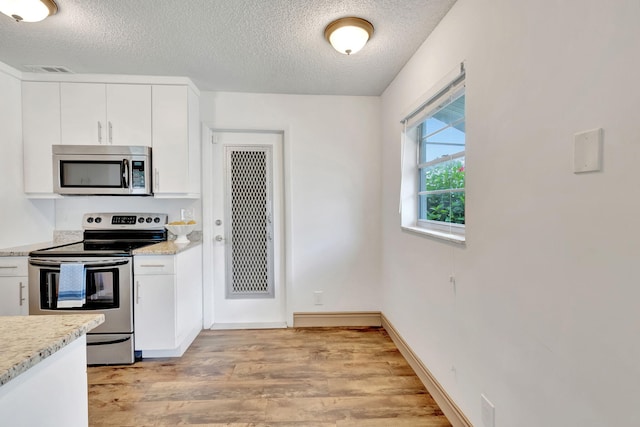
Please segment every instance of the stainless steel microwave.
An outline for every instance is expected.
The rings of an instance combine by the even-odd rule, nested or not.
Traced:
[[[54,192],[63,195],[130,195],[145,196],[152,195],[151,174],[151,148],[143,146],[85,145],[52,145],[53,161],[53,174]]]

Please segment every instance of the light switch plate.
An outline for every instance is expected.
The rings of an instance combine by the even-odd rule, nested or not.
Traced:
[[[574,173],[580,173],[598,171],[602,170],[603,132],[602,128],[592,130],[574,134]]]
[[[495,427],[495,409],[494,405],[490,402],[484,394],[481,394],[481,412],[483,427]]]

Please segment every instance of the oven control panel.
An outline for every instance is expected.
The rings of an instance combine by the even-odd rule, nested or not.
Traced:
[[[168,215],[163,213],[91,213],[83,215],[83,229],[98,229],[102,230],[117,229],[164,229],[164,225],[168,223]]]

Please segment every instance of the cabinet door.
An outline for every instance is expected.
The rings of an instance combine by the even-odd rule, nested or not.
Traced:
[[[153,161],[154,173],[154,195],[161,197],[199,197],[200,189],[200,123],[198,98],[194,91],[187,86],[171,85],[153,85],[152,90]]]
[[[157,86],[153,87],[153,156],[154,178],[154,193],[158,194],[169,193],[184,193],[188,191],[188,163],[189,159],[188,150],[188,88],[184,86]]]
[[[176,344],[175,336],[176,332],[175,325],[175,275],[136,275],[134,316],[135,322],[135,350],[158,350],[175,348]]]
[[[28,315],[28,288],[27,290],[28,279],[26,276],[12,277],[4,277],[0,276],[0,316],[23,315]]]
[[[107,130],[106,128],[107,142],[114,145],[132,145],[151,146],[151,85],[119,84],[107,84],[106,91]]]
[[[107,143],[106,102],[106,84],[81,83],[61,83],[61,144],[88,145]]]
[[[60,144],[60,83],[54,82],[22,82],[22,97],[24,168],[24,192],[33,195],[53,195],[52,145]]]

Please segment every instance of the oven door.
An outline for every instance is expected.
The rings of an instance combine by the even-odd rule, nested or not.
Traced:
[[[33,258],[29,259],[29,314],[63,314],[71,312],[84,312],[88,311],[105,314],[105,322],[90,332],[92,333],[133,333],[132,286],[132,266],[131,257],[95,258],[91,257],[79,258]],[[80,263],[84,265],[86,301],[81,307],[65,308],[58,307],[58,299],[60,267],[64,263]]]

